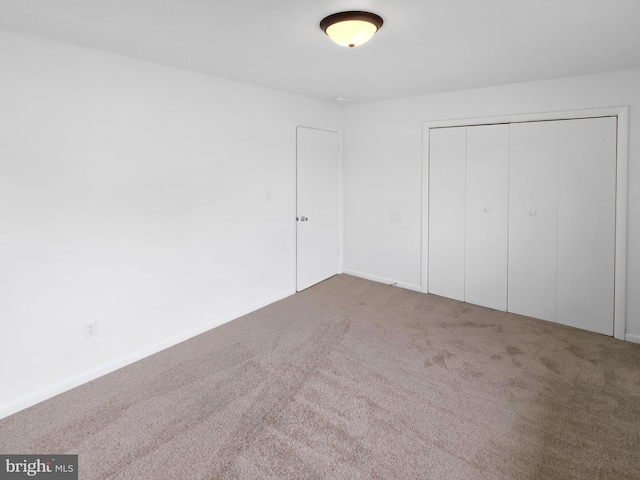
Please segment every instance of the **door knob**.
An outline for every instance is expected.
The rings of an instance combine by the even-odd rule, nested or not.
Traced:
[[[304,222],[308,221],[308,217],[302,216],[300,218],[299,216],[299,221]]]

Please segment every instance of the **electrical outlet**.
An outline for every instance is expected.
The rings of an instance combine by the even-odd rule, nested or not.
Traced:
[[[88,323],[84,324],[84,337],[87,338],[97,335],[97,321],[95,321]]]

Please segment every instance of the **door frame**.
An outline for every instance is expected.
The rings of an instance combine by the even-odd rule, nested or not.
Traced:
[[[297,129],[301,127],[337,133],[338,137],[338,234],[338,274],[344,273],[344,261],[343,252],[344,248],[343,235],[343,146],[343,129],[337,127],[319,124],[307,123],[295,123],[293,129],[293,195],[291,211],[292,224],[292,262],[291,283],[293,292],[297,293],[297,208]]]
[[[628,128],[629,106],[614,106],[610,107],[577,110],[516,114],[496,116],[454,119],[423,122],[422,137],[422,165],[421,210],[422,233],[421,238],[421,291],[428,294],[428,258],[429,220],[428,216],[429,206],[429,137],[430,129],[435,128],[543,121],[564,120],[611,116],[617,117],[616,203],[615,260],[614,299],[614,339],[629,340],[626,336],[626,295],[627,241],[628,161]]]

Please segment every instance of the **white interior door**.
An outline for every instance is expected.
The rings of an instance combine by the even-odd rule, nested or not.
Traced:
[[[617,120],[613,117],[570,120],[560,122],[560,147],[558,225],[558,281],[557,322],[608,335],[613,335],[615,247],[616,146]]]
[[[508,311],[550,321],[556,321],[556,295],[558,210],[558,121],[519,123],[510,125],[509,222],[508,284]]]
[[[428,292],[457,300],[464,301],[465,236],[465,187],[466,127],[430,129],[429,199]]]
[[[507,257],[509,142],[509,125],[504,124],[476,126],[467,127],[466,186],[465,277],[465,302],[505,311],[507,307]]]
[[[297,292],[339,273],[338,201],[338,176],[339,140],[337,132],[303,127],[297,127],[297,134]]]

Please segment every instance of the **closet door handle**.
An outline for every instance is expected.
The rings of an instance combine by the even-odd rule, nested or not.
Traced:
[[[536,216],[537,214],[538,213],[534,210],[530,210],[532,211],[529,211],[529,215],[532,216]]]
[[[490,208],[484,208],[484,212],[487,213],[491,212],[492,209]]]

